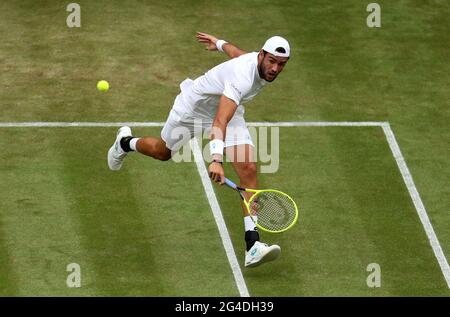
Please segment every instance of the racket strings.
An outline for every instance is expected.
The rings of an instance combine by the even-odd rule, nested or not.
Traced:
[[[280,231],[285,229],[291,225],[295,221],[297,210],[293,201],[286,195],[279,192],[263,191],[254,196],[250,203],[251,213],[258,216],[258,224],[267,229],[273,231]]]

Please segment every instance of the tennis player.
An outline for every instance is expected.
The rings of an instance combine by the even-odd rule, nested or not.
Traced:
[[[108,164],[110,169],[115,171],[120,169],[126,156],[129,152],[135,151],[162,161],[166,161],[194,136],[197,130],[210,129],[210,149],[213,160],[208,169],[211,180],[224,184],[223,154],[231,157],[232,165],[240,180],[241,187],[257,189],[257,168],[253,158],[254,145],[244,119],[244,103],[252,100],[266,84],[274,81],[286,65],[290,55],[290,47],[288,41],[278,35],[268,39],[259,52],[247,52],[230,43],[205,33],[197,32],[196,37],[199,42],[205,44],[207,50],[224,52],[231,59],[216,66],[195,80],[187,79],[180,84],[180,92],[175,99],[174,104],[159,137],[134,137],[129,127],[121,127],[118,131],[115,141],[108,152]],[[282,251],[278,245],[270,245],[260,242],[259,233],[246,208],[243,205],[246,248],[245,257],[245,267],[253,267],[276,259]],[[237,153],[244,153],[238,157]]]

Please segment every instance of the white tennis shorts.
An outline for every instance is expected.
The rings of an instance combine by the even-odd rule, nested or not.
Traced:
[[[183,105],[184,101],[180,92],[176,98],[167,120],[161,132],[161,138],[165,141],[167,148],[174,152],[179,151],[181,147],[194,137],[198,136],[201,137],[206,129],[207,132],[211,130],[213,119],[201,116]],[[250,134],[243,116],[244,110],[242,106],[239,106],[234,115],[228,124],[225,139],[225,147],[247,144],[254,146]]]

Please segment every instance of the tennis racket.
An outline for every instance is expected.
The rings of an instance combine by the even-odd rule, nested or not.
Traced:
[[[260,190],[243,188],[238,186],[229,179],[225,178],[225,184],[231,188],[239,192],[240,196],[244,203],[251,218],[259,229],[272,233],[280,233],[289,229],[297,222],[298,216],[298,207],[292,198],[284,192],[272,189],[266,189]],[[248,192],[253,193],[247,202],[242,192]],[[255,221],[255,216],[257,216],[257,221]]]

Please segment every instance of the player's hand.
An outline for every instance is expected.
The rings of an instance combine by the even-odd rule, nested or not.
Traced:
[[[208,170],[209,174],[209,176],[213,181],[218,182],[222,185],[222,183],[223,185],[225,180],[224,171],[222,164],[217,162],[212,162],[209,166]]]
[[[206,44],[206,49],[210,51],[214,51],[218,49],[217,48],[216,43],[218,39],[215,37],[206,33],[198,32],[197,31],[196,36],[198,42]]]

